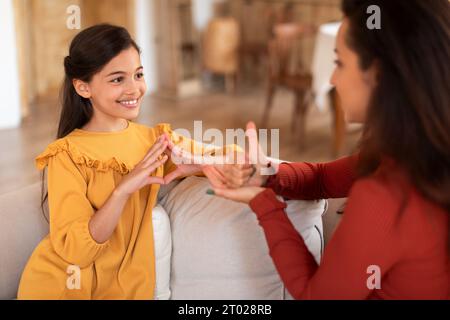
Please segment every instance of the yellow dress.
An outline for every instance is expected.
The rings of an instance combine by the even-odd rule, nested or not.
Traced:
[[[143,158],[158,137],[165,131],[176,144],[188,142],[192,147],[191,152],[198,154],[215,153],[205,149],[203,146],[173,132],[168,124],[160,124],[153,128],[130,122],[126,130],[118,132],[90,132],[77,129],[67,136],[54,142],[47,147],[46,151],[36,158],[36,165],[41,170],[48,166],[48,195],[50,222],[50,231],[33,252],[22,275],[18,293],[18,299],[153,299],[155,282],[155,265],[152,220],[152,209],[156,204],[159,185],[151,185],[143,188],[132,195],[125,206],[118,224],[111,238],[105,244],[99,244],[91,237],[88,227],[89,220],[105,202],[124,176]],[[165,176],[177,167],[170,160],[155,171],[154,175]]]

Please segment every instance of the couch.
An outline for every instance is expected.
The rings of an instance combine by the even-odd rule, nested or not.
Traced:
[[[278,275],[269,255],[263,232],[257,222],[256,216],[251,212],[248,206],[205,194],[209,184],[205,178],[197,177],[190,177],[160,189],[158,200],[167,213],[171,234],[164,231],[155,221],[155,244],[163,243],[170,254],[159,266],[166,269],[164,279],[158,279],[169,288],[171,299],[291,299]],[[15,299],[22,270],[35,247],[48,232],[48,225],[40,210],[40,182],[16,191],[0,195],[0,299]],[[327,209],[327,200],[317,201],[287,201],[289,218],[305,240],[308,248],[319,263],[324,247],[322,216]]]

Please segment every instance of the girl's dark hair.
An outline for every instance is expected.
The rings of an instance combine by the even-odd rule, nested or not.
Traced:
[[[65,78],[61,89],[60,96],[62,107],[58,128],[57,138],[63,138],[73,131],[74,129],[81,128],[88,123],[93,115],[93,108],[89,99],[86,99],[77,94],[73,85],[73,80],[78,79],[86,82],[90,82],[95,74],[101,71],[106,64],[123,51],[132,47],[140,53],[140,49],[127,30],[122,27],[105,24],[100,24],[88,28],[82,31],[75,36],[70,45],[69,54],[64,60]],[[48,194],[43,187],[41,197],[41,208],[44,213],[44,207]],[[44,188],[44,184],[45,170],[42,176],[42,185]]]
[[[391,158],[405,170],[414,185],[424,196],[450,212],[450,67],[450,4],[448,0],[343,0],[342,7],[345,16],[349,22],[349,29],[346,40],[349,47],[358,54],[361,69],[367,70],[374,62],[378,70],[378,84],[372,95],[360,147],[359,172],[361,176],[367,176],[376,170],[384,156]],[[377,5],[381,10],[381,29],[368,29],[367,24],[368,17],[367,8],[371,5]]]
[[[63,138],[75,129],[83,127],[91,118],[93,114],[91,102],[87,99],[83,98],[77,94],[72,83],[75,78],[86,82],[90,82],[93,76],[104,68],[103,67],[124,50],[134,47],[139,53],[141,51],[126,29],[121,27],[105,24],[101,24],[88,28],[81,32],[73,39],[69,50],[69,54],[64,60],[65,78],[61,92],[62,104],[62,110],[59,123],[57,138]]]

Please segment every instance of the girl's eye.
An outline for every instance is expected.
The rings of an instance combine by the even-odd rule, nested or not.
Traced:
[[[114,79],[110,82],[115,83],[121,83],[123,81],[123,77],[119,77]]]
[[[136,78],[138,79],[142,79],[144,77],[144,73],[141,72],[141,73],[136,74]]]

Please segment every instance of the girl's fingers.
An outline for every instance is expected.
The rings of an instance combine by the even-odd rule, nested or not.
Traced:
[[[176,169],[165,176],[164,177],[164,183],[167,184],[168,184],[182,175],[183,175],[183,171],[178,168]]]
[[[163,154],[167,147],[167,142],[165,141],[161,143],[163,144],[158,144],[158,145],[148,157],[144,160],[142,164],[144,168],[148,167],[150,165],[155,162],[158,158],[159,157]],[[163,156],[168,158],[167,155],[165,155]]]
[[[165,182],[164,178],[161,177],[149,176],[147,180],[147,185],[152,184],[157,184],[161,185],[165,184]]]
[[[151,146],[147,153],[142,160],[141,163],[145,162],[153,153],[157,147],[158,148],[161,145],[163,141],[161,137],[162,136],[158,137],[154,144]]]
[[[153,163],[149,163],[151,164],[147,167],[145,167],[145,171],[150,173],[154,171],[159,167],[163,165],[168,159],[168,156],[166,155],[164,155],[161,159],[153,161]],[[151,160],[150,158],[149,160]]]
[[[147,161],[155,152],[155,151],[159,149],[161,145],[165,144],[163,143],[169,144],[169,142],[165,136],[163,135],[158,137],[153,145],[149,150],[145,156],[142,161],[143,162]]]

